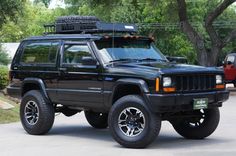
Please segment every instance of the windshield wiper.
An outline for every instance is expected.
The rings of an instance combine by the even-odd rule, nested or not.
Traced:
[[[109,61],[109,63],[117,62],[130,61],[134,61],[138,59],[134,59],[126,58],[124,59],[118,59]]]
[[[139,61],[159,61],[166,62],[166,60],[162,59],[149,58],[145,58],[143,59],[139,59]]]

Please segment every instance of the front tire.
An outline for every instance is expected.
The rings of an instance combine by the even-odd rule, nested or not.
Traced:
[[[85,111],[85,116],[89,124],[93,127],[99,129],[103,129],[107,128],[108,124],[108,114],[104,113],[101,113],[89,111]]]
[[[199,110],[192,112],[198,116],[193,117],[178,119],[174,121],[172,121],[172,124],[177,133],[184,137],[188,139],[202,139],[209,136],[214,132],[217,127],[219,123],[220,117],[220,113],[218,108],[215,108],[211,109]]]
[[[47,133],[51,128],[53,124],[54,120],[54,109],[52,104],[46,102],[46,101],[40,92],[36,90],[32,90],[28,92],[27,92],[22,99],[20,107],[20,116],[21,122],[26,132],[33,135],[39,135]]]
[[[120,144],[125,147],[132,148],[143,148],[149,145],[150,143],[154,141],[156,137],[159,133],[161,125],[161,118],[157,115],[151,112],[144,101],[143,98],[137,95],[127,95],[117,100],[112,107],[109,113],[108,121],[109,127],[109,128],[114,139]]]

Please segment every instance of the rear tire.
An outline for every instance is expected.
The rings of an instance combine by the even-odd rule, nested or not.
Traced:
[[[85,112],[85,116],[89,124],[93,127],[99,129],[103,129],[107,128],[108,124],[108,114],[104,113],[101,113],[89,111],[85,111],[84,114]]]
[[[214,132],[217,127],[219,123],[220,117],[220,113],[218,108],[215,108],[211,109],[199,110],[199,112],[195,111],[195,113],[199,113],[199,117],[186,118],[178,119],[174,121],[171,122],[173,126],[177,133],[184,137],[188,139],[202,139],[209,136]]]
[[[143,148],[147,146],[154,141],[157,136],[159,133],[161,125],[161,119],[158,115],[151,112],[144,101],[143,98],[137,95],[127,95],[117,100],[112,107],[110,111],[108,120],[109,128],[114,139],[121,145],[125,147],[132,148]]]
[[[54,122],[54,109],[52,104],[46,102],[46,101],[42,95],[38,90],[32,90],[28,92],[23,96],[20,107],[20,116],[21,122],[26,132],[33,135],[39,135],[47,133],[51,128]]]

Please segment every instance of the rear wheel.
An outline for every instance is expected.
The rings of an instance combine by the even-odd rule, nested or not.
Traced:
[[[93,127],[98,129],[102,129],[107,128],[108,124],[108,114],[106,113],[101,113],[89,111],[85,111],[85,116],[89,124]]]
[[[28,92],[27,92],[22,99],[20,107],[20,116],[21,122],[24,128],[29,134],[36,135],[44,134],[48,132],[51,128],[53,124],[54,120],[54,109],[52,105],[52,104],[46,102],[46,101],[40,92],[36,90],[32,90]]]
[[[184,115],[194,116],[192,117],[186,117],[181,119],[177,119],[171,122],[173,126],[177,133],[178,133],[182,136],[189,139],[202,139],[209,136],[214,132],[218,125],[220,117],[220,113],[218,108],[213,108],[215,109],[211,109],[199,110],[191,112]]]
[[[144,101],[141,96],[135,95],[127,95],[117,100],[112,107],[109,114],[109,128],[114,139],[120,144],[125,147],[132,148],[143,148],[150,144],[151,142],[155,140],[156,137],[159,133],[161,125],[161,120],[159,116],[151,112]]]

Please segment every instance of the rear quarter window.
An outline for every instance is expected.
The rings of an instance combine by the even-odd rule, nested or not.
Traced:
[[[23,51],[20,62],[22,64],[46,64],[51,65],[56,64],[57,52],[58,52],[59,42],[56,42],[48,41],[46,42],[31,42],[25,43],[24,48],[23,46]]]

